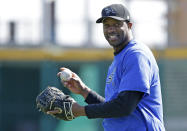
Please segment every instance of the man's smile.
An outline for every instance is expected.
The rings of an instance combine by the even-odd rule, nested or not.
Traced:
[[[107,35],[108,37],[109,42],[110,41],[114,41],[118,40],[119,36],[119,35],[115,33],[116,34],[111,34]]]

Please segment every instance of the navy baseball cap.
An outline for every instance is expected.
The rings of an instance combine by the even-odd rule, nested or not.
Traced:
[[[98,19],[97,19],[96,23],[102,23],[102,21],[106,18],[111,18],[123,21],[130,21],[130,14],[128,10],[124,5],[120,4],[113,4],[108,6],[104,8],[103,8],[101,13],[102,17]]]

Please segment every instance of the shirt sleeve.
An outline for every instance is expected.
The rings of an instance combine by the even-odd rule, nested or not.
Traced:
[[[130,115],[135,109],[137,106],[137,105],[141,99],[144,93],[143,92],[133,91],[124,91],[120,93],[119,94],[116,99],[114,99],[110,101],[105,102],[97,104],[90,104],[86,106],[85,105],[85,110],[86,114],[89,119],[98,118],[108,118],[121,117]]]
[[[86,99],[85,100],[86,103],[89,104],[94,104],[101,103],[105,101],[105,98],[101,96],[94,91],[90,91]]]
[[[150,93],[150,88],[151,70],[151,66],[150,61],[147,56],[140,52],[135,52],[128,56],[123,65],[124,71],[123,71],[120,83],[118,92],[125,91],[138,91],[143,92],[149,95]]]

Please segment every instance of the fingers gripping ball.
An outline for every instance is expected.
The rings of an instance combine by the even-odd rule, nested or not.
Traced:
[[[60,78],[64,81],[69,81],[72,76],[72,74],[71,70],[67,69],[68,68],[63,68],[63,69],[60,74]]]
[[[59,110],[60,112],[56,114],[51,115],[55,117],[55,118],[67,121],[70,121],[74,119],[75,117],[73,115],[72,110],[72,106],[73,102],[75,102],[73,98],[72,98],[68,95],[66,95],[61,91],[58,89],[54,87],[48,87],[40,93],[36,98],[36,104],[38,109],[43,112],[47,114],[47,111]]]

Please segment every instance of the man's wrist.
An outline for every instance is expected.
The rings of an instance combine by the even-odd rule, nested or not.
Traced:
[[[74,103],[73,102],[72,109],[72,110],[74,117],[85,116],[86,116],[85,109],[85,107],[83,106],[78,105],[80,104]]]
[[[84,89],[81,93],[81,95],[86,99],[91,90],[91,89],[86,86],[85,87]]]

